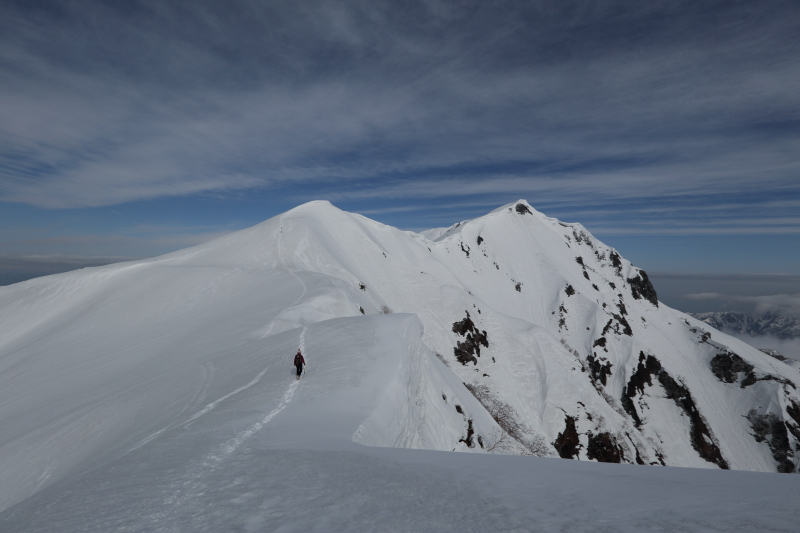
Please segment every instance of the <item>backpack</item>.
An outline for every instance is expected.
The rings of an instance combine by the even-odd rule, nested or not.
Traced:
[[[303,358],[301,354],[296,354],[294,360],[294,365],[296,366],[302,364],[303,364]]]

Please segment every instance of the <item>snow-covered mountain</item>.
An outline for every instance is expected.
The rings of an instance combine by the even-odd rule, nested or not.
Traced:
[[[753,314],[730,312],[707,312],[705,313],[692,313],[691,316],[708,324],[714,328],[720,330],[755,336],[769,335],[782,339],[800,338],[800,317],[780,315],[773,313]]]
[[[246,230],[158,258],[75,271],[0,287],[0,511],[0,526],[46,531],[54,519],[80,530],[88,517],[74,514],[75,499],[103,502],[90,519],[128,531],[151,530],[207,513],[207,494],[235,500],[253,492],[239,485],[264,486],[264,457],[334,457],[344,466],[356,452],[355,469],[390,452],[363,452],[373,447],[538,455],[605,462],[778,472],[796,472],[800,421],[800,372],[698,320],[662,305],[646,275],[581,227],[546,217],[521,200],[479,218],[422,234],[401,231],[322,202],[310,202]],[[309,371],[299,382],[291,376],[291,359],[298,346],[305,352]],[[465,460],[435,459],[414,471],[417,480],[427,479],[432,464],[463,465]],[[492,471],[492,465],[476,457],[475,467]],[[529,490],[523,478],[507,491]],[[186,530],[201,531],[197,524],[182,522]],[[405,456],[391,455],[393,461],[413,461]]]

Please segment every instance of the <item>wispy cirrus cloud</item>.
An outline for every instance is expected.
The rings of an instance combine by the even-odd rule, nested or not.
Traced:
[[[310,188],[323,197],[354,203],[485,196],[499,203],[525,195],[537,205],[621,205],[673,198],[676,204],[691,198],[706,206],[732,199],[749,205],[799,197],[800,144],[800,46],[797,5],[786,1],[765,9],[758,3],[700,5],[693,2],[478,4],[466,9],[438,2],[392,4],[320,2],[302,4],[273,3],[139,2],[124,6],[77,2],[64,5],[5,4],[0,13],[0,63],[4,81],[0,88],[0,200],[53,208],[98,206],[167,197],[245,191],[303,197]],[[761,231],[795,231],[797,223],[761,224]]]

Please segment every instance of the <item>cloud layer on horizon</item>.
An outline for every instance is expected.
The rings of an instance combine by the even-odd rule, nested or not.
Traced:
[[[562,2],[449,4],[432,0],[415,2],[244,2],[26,3],[5,3],[0,11],[0,200],[50,208],[92,207],[174,196],[242,191],[305,198],[309,190],[322,197],[356,205],[390,201],[386,208],[408,208],[448,196],[470,200],[526,196],[536,205],[569,216],[581,209],[607,234],[620,230],[612,215],[623,210],[640,223],[623,231],[687,233],[800,233],[800,92],[800,7],[794,2],[647,2]]]
[[[752,305],[754,314],[774,313],[795,316],[800,316],[800,294],[776,294],[770,295],[748,296],[733,294],[723,294],[711,292],[709,293],[699,293],[685,294],[686,299],[698,301],[715,300],[730,303],[743,303]]]

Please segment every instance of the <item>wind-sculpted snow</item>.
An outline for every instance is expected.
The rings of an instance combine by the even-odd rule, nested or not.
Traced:
[[[658,302],[646,274],[577,225],[546,217],[521,200],[479,218],[420,236],[337,210],[325,201],[306,204],[249,229],[155,259],[81,270],[0,288],[0,510],[0,530],[48,531],[57,520],[65,531],[214,531],[212,493],[225,500],[223,516],[243,504],[253,516],[241,530],[273,530],[285,522],[300,529],[347,530],[348,515],[327,498],[332,490],[345,490],[363,525],[367,508],[393,522],[389,529],[487,530],[486,516],[513,529],[522,525],[522,499],[509,519],[469,473],[455,472],[468,462],[439,455],[398,455],[389,447],[470,452],[483,476],[492,471],[489,453],[534,453],[553,457],[552,462],[526,457],[534,469],[571,468],[556,457],[607,462],[785,472],[797,470],[796,444],[800,438],[800,374],[791,367]],[[391,500],[392,495],[373,486],[377,460],[415,489],[395,496],[406,502],[413,492],[463,506],[438,527],[419,528],[366,502],[356,482]],[[286,522],[254,509],[291,509],[266,493],[291,489],[258,476],[298,479],[292,463],[302,470],[313,463],[319,499],[338,522]],[[292,357],[299,345],[309,363],[300,382],[293,378]],[[516,478],[497,497],[531,490],[531,482]],[[502,406],[513,417],[499,425],[483,405]],[[451,485],[436,489],[430,463],[439,464]],[[94,514],[79,511],[81,498],[101,506]],[[511,445],[498,446],[505,426],[514,428]],[[341,475],[342,468],[355,470],[338,483],[317,476]],[[496,485],[511,474],[502,468],[488,478]],[[752,499],[751,486],[730,494]],[[642,485],[654,474],[640,466]],[[501,462],[515,471],[524,463]],[[776,524],[761,520],[751,530]],[[483,404],[465,386],[483,396]]]

